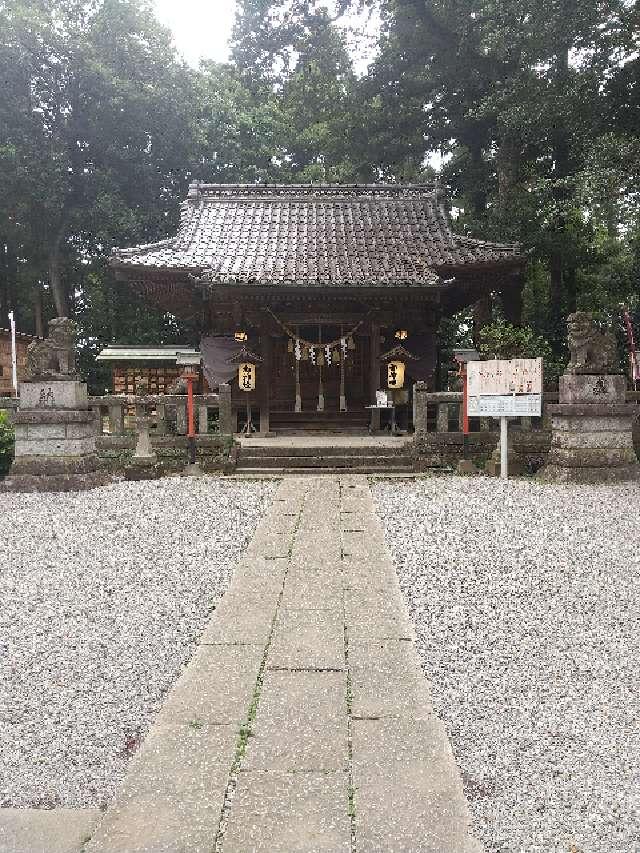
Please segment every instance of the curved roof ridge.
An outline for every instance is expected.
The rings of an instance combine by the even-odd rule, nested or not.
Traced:
[[[441,190],[434,184],[353,184],[257,185],[192,183],[187,200],[182,204],[180,224],[174,237],[152,244],[113,251],[111,264],[123,270],[189,274],[215,284],[233,284],[366,287],[389,286],[436,286],[451,269],[520,266],[524,260],[518,246],[488,242],[454,232]]]

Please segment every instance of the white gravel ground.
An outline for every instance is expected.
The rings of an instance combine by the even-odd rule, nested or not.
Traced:
[[[124,483],[81,494],[61,495],[0,495],[0,806],[83,807],[107,804],[125,771],[127,762],[162,704],[162,699],[187,660],[218,598],[225,592],[234,564],[271,500],[274,484],[232,482],[206,478],[199,480],[165,479],[153,482]]]
[[[472,811],[476,835],[492,853],[638,853],[640,849],[640,595],[640,486],[583,487],[542,486],[525,480],[504,484],[490,479],[434,478],[412,483],[378,484],[374,491],[403,587],[418,633],[423,668],[432,683],[435,708],[448,727]]]

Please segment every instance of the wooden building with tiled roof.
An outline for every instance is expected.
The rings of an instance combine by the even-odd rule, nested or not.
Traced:
[[[402,339],[404,347],[416,357],[407,365],[408,379],[432,381],[437,361],[437,330],[440,319],[480,300],[492,291],[500,291],[508,316],[518,319],[524,258],[517,247],[478,240],[453,232],[441,192],[433,185],[227,185],[191,184],[176,236],[157,243],[115,250],[110,261],[118,276],[156,304],[180,316],[202,319],[204,364],[210,384],[229,380],[233,373],[220,354],[228,352],[234,337],[247,338],[249,347],[261,356],[256,393],[271,415],[272,426],[359,425],[367,420],[366,406],[376,401],[376,390],[385,386],[386,369],[380,357]]]

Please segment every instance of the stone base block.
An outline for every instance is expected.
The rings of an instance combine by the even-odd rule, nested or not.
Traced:
[[[157,463],[155,459],[147,462],[143,462],[138,459],[127,465],[124,470],[124,476],[127,481],[142,481],[159,479],[163,474],[163,466]]]
[[[87,384],[74,380],[42,380],[38,381],[20,383],[19,391],[20,409],[57,410],[63,409],[80,410],[88,408],[88,399]]]
[[[603,483],[635,480],[640,477],[640,468],[633,444],[633,425],[638,413],[638,407],[632,404],[595,402],[589,405],[583,402],[573,404],[563,403],[550,407],[552,423],[552,444],[545,465],[539,473],[539,478],[545,482],[588,483]],[[616,380],[616,388],[624,390],[626,383],[625,377],[610,376],[602,377],[577,376],[564,378],[591,381],[597,379]]]
[[[565,467],[557,465],[546,465],[538,472],[537,477],[541,482],[563,484],[601,484],[640,481],[640,465],[636,463],[612,468],[592,467]]]
[[[512,459],[510,458],[508,462],[508,476],[519,476],[526,473],[526,466],[520,458]],[[499,477],[501,473],[501,465],[500,460],[496,460],[492,457],[485,465],[485,473],[490,476],[495,477]]]
[[[44,476],[48,477],[55,476],[67,477],[73,475],[82,475],[105,470],[105,463],[95,454],[89,454],[82,456],[57,456],[49,457],[36,455],[30,456],[23,456],[15,459],[11,467],[10,476]]]
[[[115,479],[112,474],[103,470],[99,470],[87,473],[49,475],[11,474],[6,479],[0,482],[0,493],[11,492],[16,493],[73,492],[87,490],[110,484]]]
[[[559,399],[561,404],[574,404],[578,403],[591,404],[606,404],[625,403],[627,383],[625,375],[587,375],[565,374],[559,378]]]
[[[478,469],[472,460],[467,459],[463,459],[458,462],[456,469],[456,474],[461,475],[474,475],[480,473]]]
[[[182,476],[187,477],[201,477],[205,474],[200,466],[197,462],[194,464],[188,464],[182,472]]]

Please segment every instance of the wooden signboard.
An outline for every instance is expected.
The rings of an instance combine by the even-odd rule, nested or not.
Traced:
[[[543,362],[542,358],[530,359],[475,361],[469,362],[467,367],[468,397],[468,412],[469,416],[496,417],[542,416]]]

